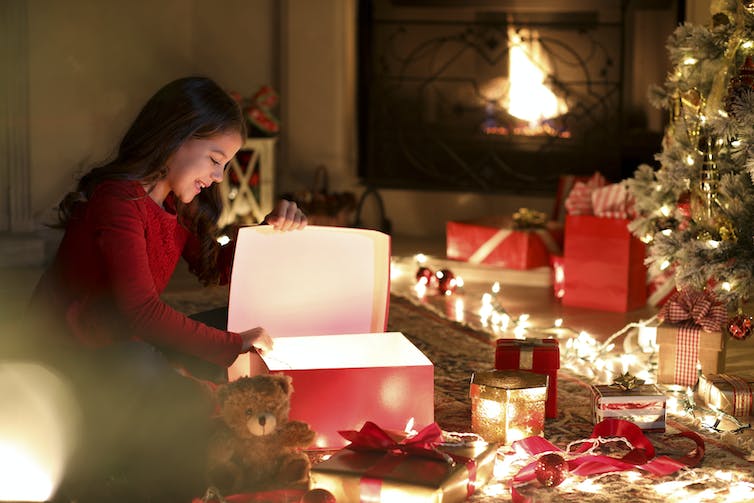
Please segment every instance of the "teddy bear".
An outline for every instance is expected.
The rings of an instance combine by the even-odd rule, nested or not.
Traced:
[[[282,374],[264,374],[251,377],[245,377],[219,386],[216,394],[222,422],[210,440],[208,473],[209,483],[225,493],[267,490],[289,487],[307,486],[311,460],[300,450],[312,444],[315,434],[305,422],[289,420],[290,398],[293,391],[292,378]]]

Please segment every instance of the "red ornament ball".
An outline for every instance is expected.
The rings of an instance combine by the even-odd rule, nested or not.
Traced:
[[[453,293],[455,290],[457,285],[457,281],[454,274],[448,269],[442,269],[436,273],[438,284],[438,288],[441,293],[447,295]]]
[[[417,270],[416,277],[417,283],[422,283],[428,287],[429,287],[434,277],[434,273],[428,267],[422,266]]]
[[[567,462],[562,456],[556,453],[548,453],[539,458],[535,466],[535,474],[538,481],[546,487],[553,487],[557,486],[563,482],[567,475],[569,470]]]
[[[728,331],[733,338],[741,340],[745,339],[751,335],[754,324],[754,320],[750,315],[740,314],[731,318],[728,322]]]
[[[690,197],[690,192],[683,192],[680,196],[677,202],[677,207],[679,212],[683,217],[687,218],[691,218]]]
[[[337,503],[335,498],[332,493],[324,489],[319,488],[315,488],[308,491],[301,497],[300,503]]]

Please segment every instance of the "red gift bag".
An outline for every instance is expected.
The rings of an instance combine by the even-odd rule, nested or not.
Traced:
[[[631,234],[628,229],[629,219],[617,218],[605,218],[587,215],[568,215],[566,219],[564,255],[565,283],[563,304],[573,306],[618,312],[624,312],[645,306],[647,290],[646,286],[645,244]]]

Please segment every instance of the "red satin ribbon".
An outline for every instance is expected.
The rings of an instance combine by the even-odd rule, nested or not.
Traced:
[[[654,447],[639,427],[628,421],[609,418],[596,424],[589,439],[604,438],[624,438],[634,447],[621,458],[596,454],[584,454],[567,460],[570,474],[583,476],[636,469],[643,470],[653,475],[662,476],[674,473],[682,468],[696,466],[704,456],[705,448],[703,439],[697,434],[692,432],[684,432],[674,435],[689,438],[695,442],[696,447],[686,455],[678,459],[662,456],[655,457]],[[563,451],[542,437],[535,436],[513,442],[512,447],[534,456],[548,452],[563,453]],[[526,484],[536,478],[535,471],[536,459],[522,468],[513,478],[510,484],[512,500],[515,503],[529,503],[529,498],[518,493],[517,488]],[[590,449],[593,443],[586,442],[570,453],[570,455],[582,453]]]
[[[363,475],[360,481],[360,501],[379,501],[383,478],[390,473],[401,461],[401,455],[413,455],[442,461],[450,464],[461,463],[466,466],[468,474],[467,498],[474,494],[476,478],[476,460],[467,457],[447,454],[436,450],[435,446],[442,442],[442,431],[436,423],[432,423],[421,430],[415,435],[398,442],[387,432],[371,421],[366,421],[359,431],[351,430],[339,431],[339,434],[351,443],[345,448],[358,452],[381,452],[394,455],[384,459]]]

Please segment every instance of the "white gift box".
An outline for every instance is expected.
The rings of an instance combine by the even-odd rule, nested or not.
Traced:
[[[274,349],[262,357],[270,372],[292,376],[294,391],[291,400],[290,418],[307,422],[316,433],[315,446],[321,448],[340,448],[348,443],[338,434],[338,430],[359,430],[365,421],[372,421],[389,430],[403,430],[411,419],[417,429],[434,421],[434,368],[428,358],[399,332],[385,333],[389,299],[390,237],[377,231],[334,227],[309,226],[301,231],[280,232],[269,226],[243,227],[238,234],[230,288],[228,330],[240,332],[259,326],[264,327],[274,339]],[[254,359],[242,354],[228,369],[230,381],[259,370],[252,368]]]

